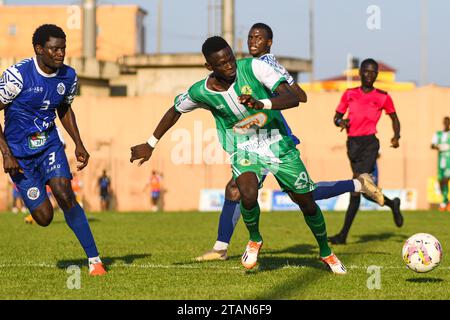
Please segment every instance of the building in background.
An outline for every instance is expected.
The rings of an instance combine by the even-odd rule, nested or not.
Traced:
[[[359,59],[352,59],[351,68],[344,71],[342,75],[337,76],[315,81],[312,83],[302,83],[301,85],[304,90],[309,91],[337,91],[341,92],[346,90],[346,89],[360,86],[359,67]],[[379,65],[379,74],[376,83],[376,88],[390,92],[393,91],[408,91],[412,90],[417,86],[412,82],[396,82],[396,69],[386,64],[381,61],[377,61]]]
[[[62,27],[68,38],[67,58],[83,58],[83,10],[77,5],[0,5],[0,53],[0,58],[10,58],[21,59],[29,57],[32,52],[31,37],[35,29],[40,25],[47,23],[52,23]],[[96,45],[96,60],[116,62],[120,57],[127,55],[137,55],[145,53],[145,32],[144,19],[148,12],[136,5],[98,5],[96,11],[97,38]]]

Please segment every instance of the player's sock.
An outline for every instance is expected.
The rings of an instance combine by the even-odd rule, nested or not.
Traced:
[[[444,185],[441,191],[443,198],[443,203],[448,204],[449,200],[448,199],[449,188],[448,187],[448,183]]]
[[[89,258],[97,257],[99,254],[97,250],[95,242],[87,220],[84,210],[78,204],[68,211],[64,213],[65,218],[68,225],[72,230],[75,234],[83,248],[86,254]]]
[[[384,195],[385,205],[392,209],[394,207],[394,203],[393,200],[385,196]]]
[[[242,202],[240,204],[240,208],[243,220],[250,234],[250,240],[254,242],[257,242],[262,241],[262,237],[259,231],[259,224],[260,208],[258,203],[253,209],[248,210],[243,207]]]
[[[232,201],[227,199],[225,200],[219,220],[218,233],[217,241],[223,242],[228,244],[230,241],[236,224],[240,214],[240,209],[239,202]],[[236,215],[237,210],[237,218],[233,217]]]
[[[102,262],[99,256],[94,257],[88,258],[88,263],[91,264],[102,263]]]
[[[317,183],[316,189],[312,192],[314,200],[319,200],[331,198],[347,192],[357,192],[361,190],[361,184],[358,180],[354,179],[355,180],[345,180],[339,181],[321,182]]]
[[[347,236],[354,219],[359,208],[361,199],[360,194],[356,195],[351,194],[350,198],[350,202],[345,216],[344,225],[340,233],[339,233],[344,240]]]
[[[305,220],[307,224],[311,230],[319,245],[320,253],[320,257],[326,257],[331,254],[331,250],[328,244],[327,238],[327,234],[325,221],[323,215],[319,206],[316,206],[316,213],[314,216],[310,216],[304,215]]]
[[[214,245],[213,248],[213,250],[220,251],[227,250],[229,245],[229,243],[228,242],[224,242],[220,241],[217,240]]]

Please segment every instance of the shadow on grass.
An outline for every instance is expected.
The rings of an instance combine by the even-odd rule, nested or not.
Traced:
[[[412,278],[406,279],[407,282],[418,283],[439,283],[444,281],[443,279],[439,278],[431,278],[427,277],[429,278]]]
[[[102,220],[95,218],[89,218],[87,219],[89,224],[94,223],[96,223]],[[66,223],[65,219],[61,220],[55,220],[50,223],[52,224],[66,224]]]
[[[258,259],[259,267],[259,271],[264,272],[276,270],[281,269],[286,267],[293,268],[306,268],[304,267],[326,270],[325,265],[316,258],[296,257],[268,257],[262,256]]]
[[[359,236],[359,239],[355,242],[354,243],[358,244],[376,241],[392,240],[393,241],[400,242],[404,242],[405,240],[405,236],[401,234],[390,232],[384,232],[386,233],[371,234],[363,235]]]
[[[321,265],[318,259],[287,256],[275,257],[271,255],[284,255],[288,254],[305,255],[318,255],[318,248],[319,247],[307,244],[301,244],[277,250],[265,250],[263,246],[258,259],[259,269],[265,271],[279,269],[289,265],[292,266],[303,266],[307,265],[313,267]],[[211,261],[195,261],[193,257],[192,260],[173,263],[173,265],[186,265],[204,263],[212,262],[215,263],[219,260]],[[234,255],[232,256],[228,256],[228,260],[240,260],[242,255]]]
[[[107,266],[120,261],[124,263],[125,264],[132,264],[135,260],[140,259],[146,258],[151,256],[151,254],[132,254],[128,255],[119,257],[103,257],[101,258],[103,263]],[[57,267],[61,269],[65,269],[69,266],[72,265],[76,265],[80,266],[85,265],[87,266],[87,260],[85,257],[84,259],[68,260],[62,260],[57,262]]]

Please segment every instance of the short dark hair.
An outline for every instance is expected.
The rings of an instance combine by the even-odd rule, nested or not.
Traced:
[[[361,62],[360,69],[364,68],[363,67],[363,66],[370,65],[374,65],[378,71],[379,66],[378,64],[374,59],[370,58],[368,59],[366,59]]]
[[[37,45],[42,45],[40,46],[44,47],[46,42],[49,41],[50,37],[66,39],[66,35],[63,30],[59,27],[53,24],[46,24],[39,26],[35,31],[33,35],[32,40],[33,47]]]
[[[253,29],[263,29],[265,30],[267,34],[269,39],[272,40],[273,38],[273,32],[271,28],[271,27],[264,23],[256,23],[250,28]]]
[[[214,36],[209,38],[203,43],[202,48],[202,52],[205,58],[209,57],[210,55],[219,51],[227,47],[229,47],[229,44],[222,37],[218,36]]]

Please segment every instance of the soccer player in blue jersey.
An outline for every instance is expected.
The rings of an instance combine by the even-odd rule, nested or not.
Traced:
[[[198,261],[225,260],[228,258],[227,253],[228,247],[237,222],[241,215],[239,203],[241,196],[235,180],[231,179],[226,186],[225,191],[225,200],[219,222],[217,238],[212,250],[206,252],[195,259]],[[294,94],[303,102],[307,101],[307,95],[297,84],[287,70],[279,63],[274,55],[270,53],[273,39],[273,32],[269,25],[262,23],[256,23],[251,28],[249,32],[247,41],[249,53],[254,57],[259,59],[267,63],[284,76]],[[375,185],[368,174],[364,174],[357,178],[359,179],[325,182],[318,182],[317,187],[312,193],[315,200],[327,199],[344,193],[357,191],[365,193],[377,201],[381,201],[382,193]],[[283,120],[287,130],[295,144],[300,144],[299,140],[292,132],[284,118]]]
[[[76,93],[77,85],[77,77],[74,69],[64,64],[66,45],[66,36],[63,30],[56,25],[46,24],[35,29],[32,39],[35,57],[24,60],[8,68],[3,74],[0,80],[0,110],[5,110],[5,129],[0,128],[0,148],[3,158],[4,172],[10,174],[34,220],[41,226],[48,226],[52,221],[54,212],[46,192],[46,185],[49,185],[59,205],[63,211],[67,224],[75,234],[87,255],[90,275],[102,275],[106,273],[102,263],[84,211],[76,201],[71,185],[71,174],[63,144],[60,139],[54,122],[57,114],[63,126],[75,143],[75,155],[78,162],[78,171],[88,166],[89,155],[82,141],[71,105]]]

